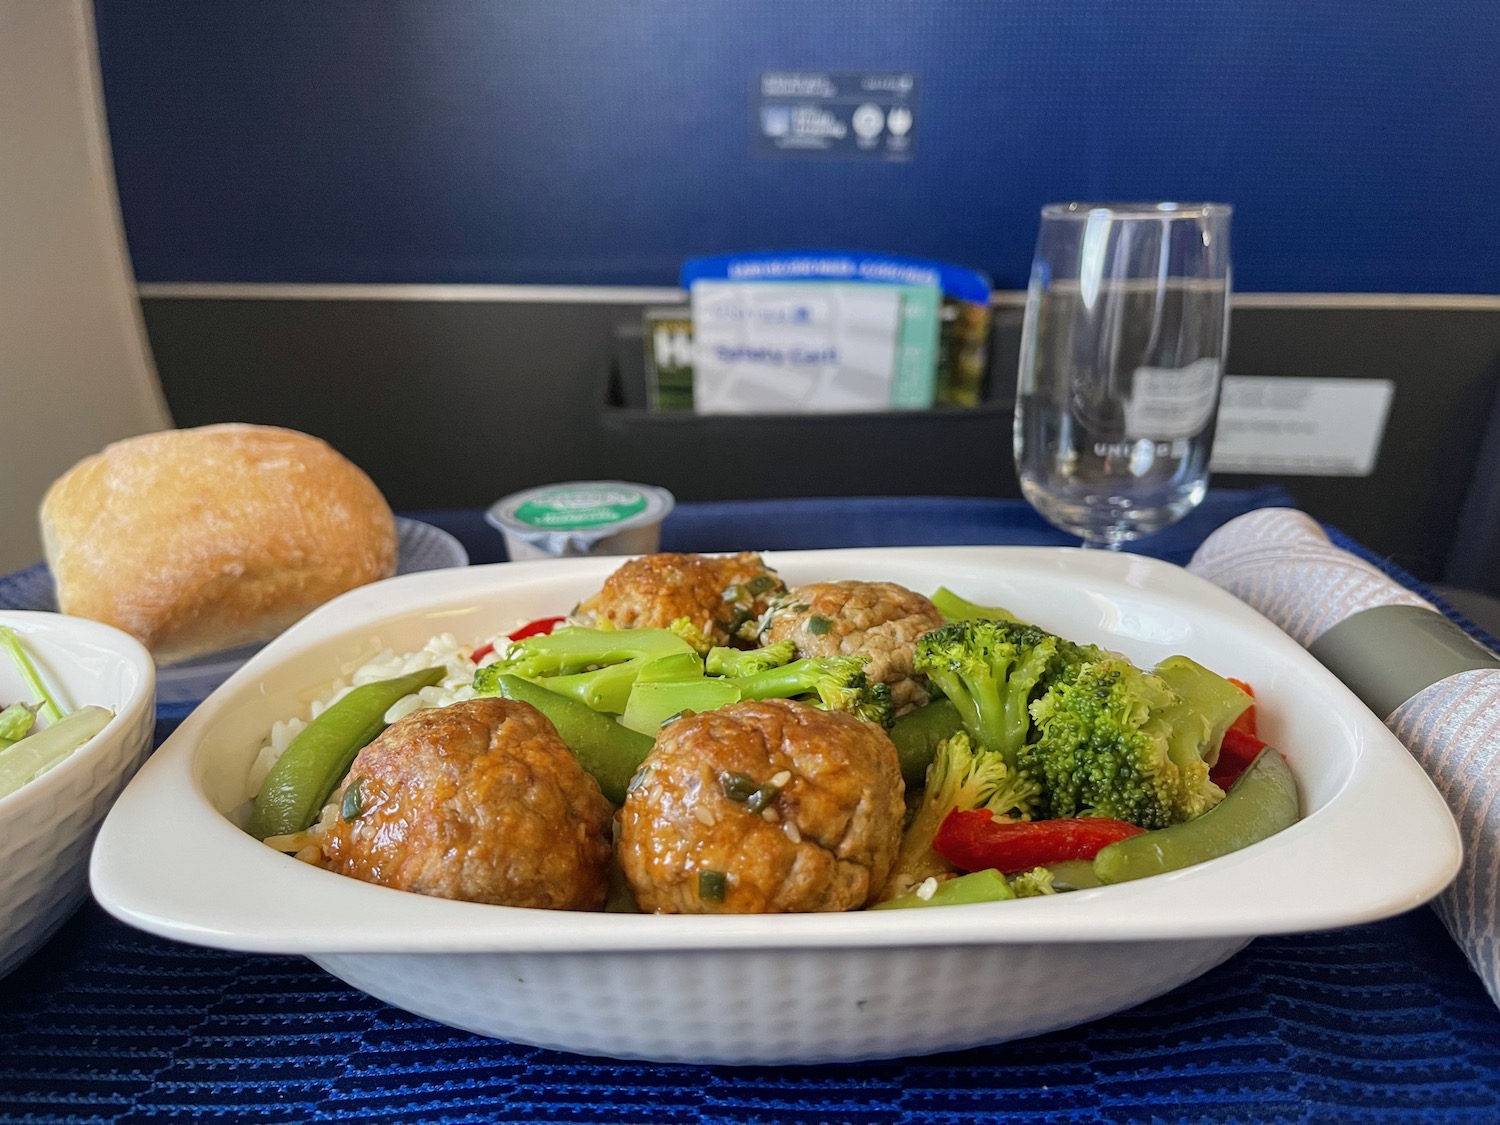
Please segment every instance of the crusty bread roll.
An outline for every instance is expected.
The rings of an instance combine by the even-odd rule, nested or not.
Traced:
[[[40,506],[41,532],[62,612],[113,624],[138,638],[162,664],[272,637],[334,595],[395,573],[398,540],[391,510],[370,477],[323,441],[292,430],[236,423],[149,434],[119,442],[77,464],[52,485]]]

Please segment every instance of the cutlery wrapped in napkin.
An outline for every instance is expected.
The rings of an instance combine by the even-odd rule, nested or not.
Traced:
[[[1495,1001],[1500,1004],[1500,758],[1500,659],[1470,638],[1429,603],[1366,562],[1334,545],[1314,520],[1297,510],[1273,508],[1248,513],[1224,525],[1204,542],[1187,567],[1250,604],[1313,653],[1382,718],[1432,778],[1457,820],[1466,853],[1454,883],[1433,904]]]

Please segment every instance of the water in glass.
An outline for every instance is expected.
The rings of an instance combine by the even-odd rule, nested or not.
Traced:
[[[1153,239],[1119,231],[1119,222],[1096,220],[1092,243],[1082,229],[1063,239],[1040,238],[1023,332],[1015,423],[1015,455],[1022,493],[1048,521],[1083,538],[1085,545],[1114,547],[1172,524],[1193,509],[1205,495],[1226,340],[1229,293],[1227,270],[1210,263],[1195,277],[1197,256],[1173,248],[1173,234],[1159,229]],[[1192,237],[1201,248],[1205,236],[1194,230]]]

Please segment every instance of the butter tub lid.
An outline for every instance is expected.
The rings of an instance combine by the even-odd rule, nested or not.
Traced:
[[[516,492],[496,502],[486,512],[487,521],[504,532],[535,543],[563,536],[575,542],[597,541],[624,531],[659,523],[672,509],[676,501],[670,492],[662,487],[621,481],[585,481],[548,485]]]

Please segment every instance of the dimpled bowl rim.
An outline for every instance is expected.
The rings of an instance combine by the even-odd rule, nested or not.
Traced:
[[[929,592],[941,583],[982,604],[1000,604],[1074,639],[1104,643],[1144,662],[1178,651],[1256,685],[1265,733],[1286,750],[1303,793],[1305,819],[1271,839],[1215,861],[1136,883],[1037,899],[931,910],[765,916],[658,916],[564,913],[448,901],[399,892],[335,875],[272,852],[241,831],[224,814],[246,794],[234,788],[273,718],[300,711],[298,700],[337,673],[337,665],[368,655],[373,634],[400,644],[446,630],[466,641],[570,604],[597,587],[619,559],[586,559],[505,564],[399,577],[349,592],[318,610],[266,647],[194,712],[143,768],[106,820],[93,853],[93,892],[108,912],[137,927],[177,940],[244,951],[340,955],[837,949],[1234,938],[1352,925],[1412,909],[1440,891],[1456,873],[1461,848],[1451,813],[1424,773],[1382,723],[1300,646],[1234,597],[1175,566],[1140,556],[1058,548],[944,547],[766,553],[790,585],[822,578],[886,579]]]

